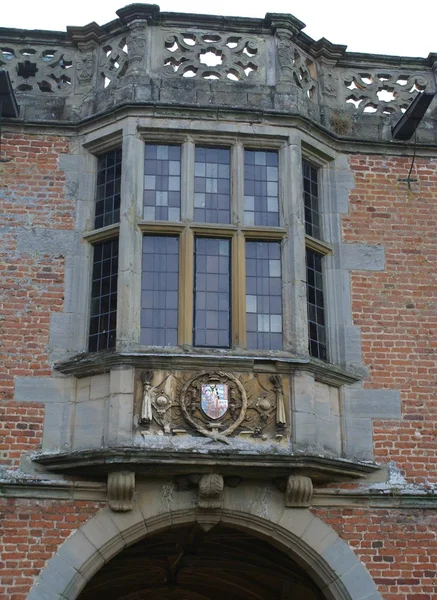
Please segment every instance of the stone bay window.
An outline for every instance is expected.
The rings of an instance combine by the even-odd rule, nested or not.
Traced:
[[[243,349],[265,351],[291,350],[293,343],[284,346],[283,305],[292,313],[294,309],[286,298],[287,291],[283,287],[283,267],[288,249],[288,236],[294,232],[284,226],[292,206],[291,189],[280,166],[286,159],[279,139],[274,145],[277,149],[261,149],[263,140],[257,140],[257,150],[240,142],[228,141],[229,146],[203,145],[184,140],[180,144],[144,143],[144,180],[142,214],[138,224],[142,232],[141,301],[139,346],[144,347],[190,346],[200,348]],[[305,227],[309,242],[306,250],[309,348],[310,355],[323,360],[327,359],[322,267],[323,250],[311,248],[311,239],[320,239],[321,217],[319,208],[318,169],[304,159],[301,174],[296,164],[291,179],[302,177]],[[94,255],[89,351],[116,347],[116,320],[118,245],[116,238],[94,244]],[[120,211],[121,148],[104,153],[98,157],[95,220],[96,230],[118,223]],[[291,313],[285,323],[289,328],[293,320]],[[284,337],[291,341],[292,335],[289,330]]]
[[[345,77],[345,63],[335,63],[342,48],[327,43],[299,45],[300,21],[283,15],[267,15],[264,20],[231,20],[231,24],[219,17],[197,20],[195,28],[185,15],[168,16],[153,5],[134,5],[121,9],[111,31],[97,27],[69,29],[69,57],[60,46],[50,56],[40,48],[32,56],[38,70],[24,81],[15,73],[21,50],[11,42],[6,57],[19,90],[43,98],[39,118],[49,120],[60,111],[74,115],[75,138],[65,162],[68,189],[75,193],[75,244],[66,264],[65,311],[55,317],[51,341],[57,380],[70,385],[67,405],[49,417],[59,421],[59,435],[48,439],[39,460],[47,469],[76,470],[85,465],[97,474],[126,469],[130,472],[152,473],[156,460],[171,473],[211,472],[210,457],[221,476],[252,476],[262,464],[289,494],[300,475],[307,499],[311,494],[311,482],[362,476],[372,470],[371,419],[357,421],[347,408],[367,370],[361,363],[360,332],[351,319],[350,270],[382,268],[381,249],[370,249],[374,261],[361,262],[361,246],[342,241],[341,218],[348,210],[348,193],[354,183],[341,136],[352,135],[346,113],[337,113],[338,103],[357,113],[356,128],[370,99],[355,107],[354,69]],[[366,433],[357,439],[353,429],[364,424]],[[224,461],[224,448],[236,453]]]

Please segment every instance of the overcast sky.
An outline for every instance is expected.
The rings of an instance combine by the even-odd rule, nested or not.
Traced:
[[[187,0],[180,2],[173,0],[163,0],[160,6],[162,12],[188,12],[263,18],[266,12],[291,13],[306,24],[305,33],[316,40],[325,37],[333,43],[347,45],[349,51],[425,57],[431,52],[437,53],[437,0],[416,0],[416,2],[379,0],[307,0],[303,2],[292,2],[285,0],[271,0],[264,2],[249,0],[223,0],[214,3],[203,0]],[[101,25],[116,18],[115,11],[123,6],[130,4],[129,0],[75,0],[64,2],[57,0],[0,0],[0,26],[28,29],[44,29],[65,31],[67,25],[81,26],[93,21]]]

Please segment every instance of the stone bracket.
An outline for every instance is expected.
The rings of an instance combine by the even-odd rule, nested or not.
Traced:
[[[313,485],[310,477],[293,475],[288,477],[284,497],[286,507],[293,508],[303,508],[311,506],[311,502],[313,493]]]
[[[135,473],[131,471],[117,471],[108,473],[107,488],[107,499],[110,509],[116,512],[126,512],[132,510],[135,491]]]
[[[220,509],[222,505],[224,486],[224,480],[222,475],[213,473],[211,474],[202,475],[198,483],[198,507],[204,509]]]

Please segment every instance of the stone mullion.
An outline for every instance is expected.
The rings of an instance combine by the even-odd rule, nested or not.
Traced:
[[[288,231],[288,235],[283,247],[283,324],[284,350],[289,351],[298,356],[308,356],[307,302],[306,277],[304,209],[303,203],[302,162],[300,144],[293,140],[281,152],[281,183],[280,187],[281,191],[284,224]]]
[[[142,216],[143,178],[144,166],[144,142],[137,136],[135,120],[130,119],[124,132],[122,150],[121,204],[120,209],[119,263],[118,286],[117,337],[116,347],[118,351],[130,350],[139,344],[141,305],[142,234],[135,224]]]
[[[235,348],[244,348],[246,345],[246,291],[245,268],[245,238],[240,232],[232,237],[232,256],[231,261],[232,277],[231,281],[232,301],[231,305],[232,313],[232,346]]]
[[[178,327],[178,345],[192,345],[193,327],[193,305],[194,273],[194,235],[192,230],[187,226],[180,236],[179,253],[179,294]]]
[[[193,220],[194,208],[194,174],[195,152],[195,146],[192,140],[188,140],[182,145],[181,168],[181,220],[192,222]]]
[[[238,225],[242,225],[244,222],[244,148],[242,143],[238,142],[232,147],[231,160],[231,223]]]
[[[192,345],[193,333],[194,271],[194,231],[188,226],[193,222],[194,204],[194,176],[195,146],[193,140],[189,139],[182,144],[181,167],[181,221],[188,224],[179,236],[179,286],[178,309],[178,345]]]

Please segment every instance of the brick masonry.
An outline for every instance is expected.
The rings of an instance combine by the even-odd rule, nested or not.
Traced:
[[[74,225],[74,204],[65,197],[65,176],[58,166],[61,154],[68,152],[69,140],[64,137],[45,135],[22,135],[5,133],[2,137],[3,152],[11,161],[0,164],[0,212],[2,219],[0,230],[1,245],[0,254],[0,295],[2,306],[0,329],[2,344],[0,359],[0,398],[8,400],[14,396],[14,376],[46,376],[51,374],[47,348],[49,337],[50,315],[62,310],[64,293],[64,256],[43,253],[37,246],[30,252],[21,252],[18,246],[18,235],[30,238],[39,230],[71,230]]]
[[[337,509],[318,509],[313,512],[336,531],[354,550],[359,558],[367,567],[385,600],[432,600],[437,594],[436,570],[437,558],[437,516],[434,511],[402,510],[364,510],[349,508],[339,508]]]
[[[11,600],[25,600],[36,577],[49,559],[56,553],[57,549],[73,531],[95,514],[99,508],[98,504],[84,501],[70,502],[17,499],[0,499],[1,528],[0,533],[0,546],[2,550],[0,560],[0,598]]]
[[[407,177],[411,158],[352,155],[349,163],[354,174],[355,186],[349,195],[349,213],[343,216],[343,242],[384,248],[385,261],[383,270],[351,272],[351,285],[353,324],[361,330],[362,361],[369,371],[363,390],[386,390],[385,403],[391,404],[394,392],[400,391],[402,406],[401,419],[373,420],[374,457],[379,463],[394,463],[407,484],[424,493],[437,483],[437,417],[435,354],[437,343],[437,310],[435,200],[437,193],[436,159],[417,158],[414,174],[419,180],[410,190],[398,179]],[[31,387],[27,402],[13,401],[16,378],[47,377],[53,373],[48,348],[51,316],[61,313],[64,305],[64,254],[52,251],[46,233],[74,231],[75,206],[65,193],[65,174],[59,166],[61,160],[70,150],[69,139],[60,135],[22,134],[5,133],[3,137],[3,151],[13,162],[0,164],[0,211],[2,215],[0,262],[1,315],[0,398],[0,465],[8,469],[18,469],[22,455],[41,448],[45,407],[37,392],[38,402],[32,402]],[[372,575],[384,600],[431,600],[436,597],[437,523],[435,510],[354,508],[317,508],[312,511],[334,529],[353,549]],[[0,567],[0,596],[12,600],[24,600],[41,569],[68,537],[105,505],[88,501],[1,498]],[[363,391],[359,388],[351,398],[358,398]]]
[[[437,483],[437,415],[435,355],[437,347],[437,283],[435,266],[437,257],[435,218],[435,200],[437,192],[437,160],[418,158],[412,176],[418,178],[418,183],[413,183],[411,192],[399,179],[407,176],[411,162],[410,158],[365,156],[358,155],[349,158],[355,177],[355,187],[350,195],[350,211],[343,219],[343,234],[346,242],[364,241],[370,244],[379,244],[385,248],[386,267],[384,271],[371,273],[352,272],[352,306],[354,323],[361,328],[363,361],[369,369],[369,376],[364,383],[367,389],[400,389],[402,405],[402,419],[398,422],[374,421],[374,450],[376,459],[381,462],[395,461],[409,482],[418,484]]]

